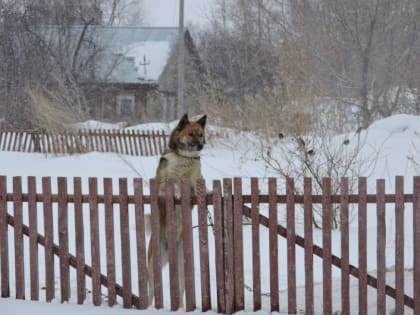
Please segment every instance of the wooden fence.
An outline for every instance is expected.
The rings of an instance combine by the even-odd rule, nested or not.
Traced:
[[[173,221],[174,209],[178,204],[182,212],[185,283],[185,307],[188,312],[197,308],[196,299],[199,291],[202,311],[212,309],[229,314],[247,308],[280,311],[296,315],[302,308],[305,314],[333,314],[332,267],[341,268],[341,288],[340,315],[355,312],[350,292],[350,275],[358,280],[358,314],[368,314],[368,285],[376,290],[376,314],[387,314],[386,296],[395,299],[395,314],[404,314],[405,309],[420,315],[420,177],[413,177],[413,193],[404,193],[403,177],[396,177],[394,194],[385,194],[385,180],[376,180],[376,194],[367,194],[367,178],[359,178],[358,194],[349,194],[348,179],[342,178],[340,195],[332,195],[331,179],[323,179],[323,194],[313,195],[311,178],[304,178],[304,195],[296,195],[294,179],[286,178],[286,194],[278,194],[278,179],[268,178],[268,194],[261,194],[258,179],[250,178],[250,195],[243,194],[243,181],[239,178],[213,182],[211,195],[207,193],[204,179],[197,182],[197,196],[191,198],[189,182],[181,182],[181,199],[175,199],[173,182],[168,182],[166,200],[169,222]],[[53,184],[50,177],[7,178],[0,175],[0,267],[1,297],[9,297],[13,291],[17,299],[25,299],[29,293],[31,301],[41,299],[41,283],[45,290],[45,301],[51,301],[58,298],[64,303],[75,293],[77,303],[82,304],[90,291],[94,305],[101,305],[105,294],[108,305],[120,303],[126,308],[147,308],[147,296],[145,211],[151,210],[151,228],[158,236],[159,226],[157,184],[153,178],[148,182],[150,195],[143,194],[144,180],[137,178],[131,183],[122,177],[118,182],[119,194],[113,194],[113,180],[106,177],[100,186],[97,178],[89,178],[86,190],[82,189],[82,178],[73,178],[71,190],[67,178],[60,177]],[[177,310],[180,304],[177,279],[171,275],[176,269],[174,226],[168,223],[169,289],[163,280],[157,238],[153,242],[154,259],[155,307]],[[386,283],[385,241],[390,232],[385,220],[386,204],[392,206],[395,217],[395,288]],[[412,297],[406,293],[404,279],[406,229],[404,217],[408,206],[412,207],[412,230],[413,258]],[[246,301],[244,265],[244,234],[243,215],[251,219],[252,239],[246,246],[252,248],[252,300]],[[358,266],[350,265],[349,252],[349,209],[352,204],[357,205],[358,253]],[[331,211],[337,204],[340,210],[341,230],[341,257],[332,254]],[[315,256],[322,258],[322,310],[315,309],[314,274],[314,260]],[[297,270],[296,247],[304,248],[304,267],[305,279],[304,294],[297,296],[296,274]],[[367,212],[376,210],[376,251],[367,253]],[[320,205],[322,210],[322,246],[315,245],[312,228],[313,211],[315,205]],[[279,288],[279,259],[287,255],[287,298],[280,301]],[[261,231],[268,228],[268,266],[262,266]],[[296,233],[296,208],[303,207],[304,238]],[[377,255],[377,275],[367,274],[367,255]],[[268,306],[262,298],[262,275],[268,275],[269,283]],[[279,252],[279,241],[283,237],[287,243],[287,253]],[[285,208],[286,226],[279,224],[279,213]],[[192,218],[196,215],[198,235],[193,237]],[[207,219],[208,209],[215,220],[209,228]],[[164,292],[169,291],[170,305],[165,303]],[[194,259],[193,243],[198,247],[198,258]],[[14,239],[14,250],[9,249],[9,237]],[[75,269],[75,279],[71,278],[70,267]],[[215,267],[214,274],[210,272],[211,261]],[[267,207],[268,216],[263,214],[262,207]],[[29,239],[28,246],[24,246],[24,236]],[[376,209],[368,208],[368,204],[376,204]],[[192,205],[196,205],[197,212],[190,210]],[[199,269],[199,282],[194,278]],[[56,267],[59,272],[56,283]],[[214,247],[214,256],[209,250]],[[86,277],[92,278],[87,284]],[[209,241],[214,238],[214,246]],[[199,266],[194,262],[199,258]]]
[[[148,156],[161,154],[166,147],[167,139],[167,135],[162,131],[117,130],[83,130],[69,130],[58,133],[42,130],[12,130],[0,129],[0,151],[32,152],[57,155],[83,153],[95,151],[98,152],[111,152],[139,156]]]

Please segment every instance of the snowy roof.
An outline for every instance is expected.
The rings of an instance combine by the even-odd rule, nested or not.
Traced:
[[[100,52],[96,55],[95,80],[116,83],[153,83],[158,81],[170,57],[172,51],[176,44],[178,37],[178,27],[122,27],[100,26],[90,26],[85,33],[88,51],[82,52],[82,54],[89,54],[88,50],[94,47]],[[74,49],[83,31],[83,26],[73,26],[70,33],[71,41],[70,48]],[[58,39],[57,35],[61,33],[59,28],[55,26],[48,26],[44,28],[47,37]],[[94,45],[90,45],[93,41]]]
[[[154,28],[132,27],[100,27],[95,29],[95,35],[104,51],[104,62],[101,69],[97,75],[101,79],[105,79],[109,82],[128,83],[134,83],[157,82],[167,63],[178,37],[178,28]]]

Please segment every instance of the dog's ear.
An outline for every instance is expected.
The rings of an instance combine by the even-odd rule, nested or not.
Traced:
[[[205,115],[201,117],[197,122],[198,124],[202,126],[202,128],[204,128],[206,124],[206,122],[207,116]]]
[[[184,114],[178,123],[177,127],[175,128],[178,130],[182,130],[189,122],[188,115],[186,114]]]

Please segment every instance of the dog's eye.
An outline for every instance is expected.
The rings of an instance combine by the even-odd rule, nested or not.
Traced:
[[[193,134],[195,133],[191,132],[190,131],[189,136],[193,137],[195,135]]]

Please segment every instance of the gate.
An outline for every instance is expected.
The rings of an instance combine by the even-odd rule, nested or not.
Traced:
[[[420,177],[413,177],[413,193],[405,193],[403,177],[396,177],[394,194],[385,194],[385,180],[377,180],[375,194],[367,194],[367,178],[359,178],[358,193],[349,193],[348,179],[342,178],[340,195],[332,194],[331,179],[324,178],[322,195],[313,194],[311,178],[305,178],[302,196],[295,193],[295,181],[289,177],[285,181],[285,194],[279,194],[277,178],[269,178],[267,186],[262,186],[255,177],[246,182],[239,178],[212,182],[212,193],[207,193],[204,179],[197,182],[197,196],[191,196],[190,182],[181,182],[181,199],[174,198],[174,182],[168,182],[166,196],[158,197],[156,180],[146,182],[138,178],[130,182],[122,177],[117,183],[110,178],[103,179],[89,178],[86,183],[80,178],[69,179],[60,177],[53,183],[50,177],[7,178],[0,175],[0,280],[2,297],[14,296],[19,299],[69,301],[73,295],[78,304],[83,304],[88,297],[96,306],[105,302],[110,306],[120,303],[126,308],[147,309],[146,243],[147,239],[145,212],[151,212],[151,229],[158,235],[159,225],[158,204],[161,197],[166,202],[169,222],[173,222],[174,209],[179,205],[182,212],[185,283],[185,307],[187,311],[196,309],[198,299],[202,311],[212,309],[229,314],[244,309],[280,311],[294,314],[303,311],[307,314],[331,314],[339,308],[342,315],[354,310],[350,285],[351,276],[357,280],[359,313],[368,315],[368,286],[376,290],[376,313],[385,315],[387,310],[386,295],[394,300],[395,315],[411,309],[416,314],[420,314]],[[176,270],[174,226],[169,224],[168,235],[169,269],[161,268],[157,238],[152,241],[154,256],[155,307],[177,310],[180,304]],[[395,287],[386,283],[386,237],[395,235]],[[351,264],[350,248],[351,206],[357,206],[357,265]],[[333,253],[332,240],[331,215],[336,205],[340,212],[340,257]],[[375,251],[368,252],[368,215],[375,211],[376,230]],[[297,251],[298,247],[303,249],[304,271],[304,294],[299,294]],[[412,280],[404,279],[407,243],[412,243]],[[315,275],[322,269],[322,309],[316,306]],[[333,298],[333,267],[339,268],[341,285],[339,302]],[[313,230],[313,209],[318,204],[322,212],[322,231]],[[368,254],[376,256],[376,275],[368,273]],[[391,226],[386,224],[386,214],[393,211],[395,222]],[[269,293],[263,292],[264,278],[269,278]],[[322,258],[322,268],[315,267],[314,257]],[[322,246],[313,239],[318,232],[322,235]],[[280,250],[279,242],[284,239],[286,244],[285,251]],[[249,183],[249,192],[243,194],[243,183]],[[284,299],[279,284],[287,287]],[[296,223],[300,207],[303,221]],[[282,284],[280,270],[287,275]],[[265,230],[269,236],[264,243]],[[406,292],[412,286],[412,295]],[[150,191],[144,195],[144,187]],[[267,187],[267,193],[259,192]]]

